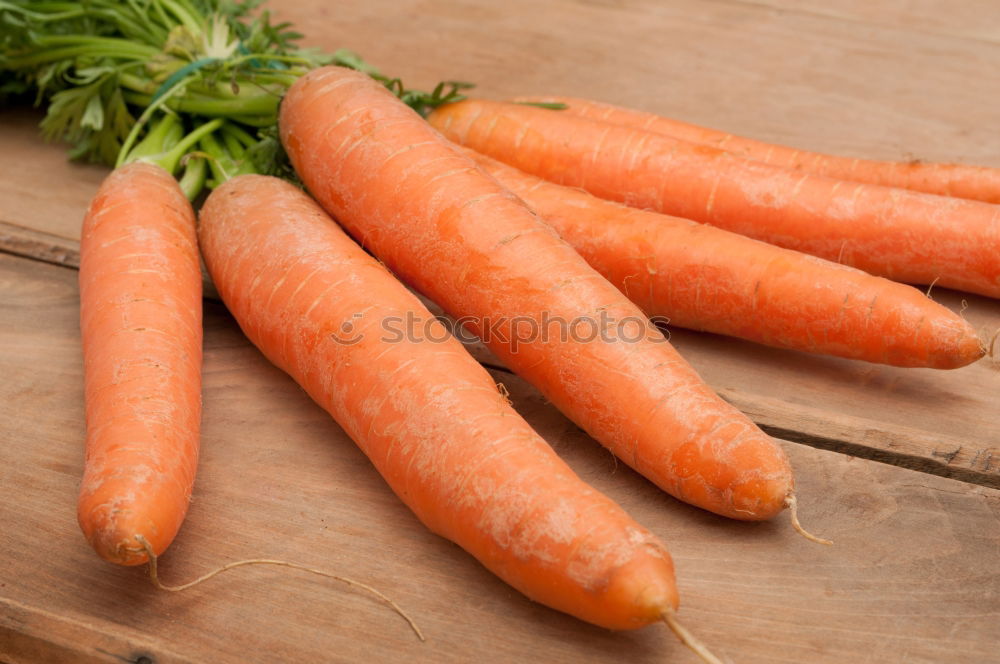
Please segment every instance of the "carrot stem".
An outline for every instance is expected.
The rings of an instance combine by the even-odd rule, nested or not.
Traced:
[[[210,99],[185,96],[169,102],[168,107],[174,110],[192,114],[215,116],[246,116],[268,115],[271,125],[274,121],[274,114],[278,106],[281,94],[273,93],[262,93],[248,98]],[[127,92],[123,94],[126,101],[137,106],[146,107],[152,103],[152,95],[136,92]]]
[[[245,150],[244,145],[235,137],[230,133],[226,131],[226,127],[223,126],[221,139],[226,150],[233,158],[240,159],[244,156]]]
[[[176,145],[183,136],[183,128],[177,115],[172,112],[167,112],[147,131],[146,136],[131,149],[127,159],[131,161],[154,161]]]
[[[183,25],[196,34],[200,32],[204,24],[197,10],[189,5],[186,7],[184,2],[176,2],[173,0],[159,0],[159,2],[171,12]]]
[[[793,494],[786,497],[786,506],[790,512],[791,522],[793,529],[807,539],[813,542],[825,545],[832,545],[833,541],[815,536],[804,529],[799,522],[797,514],[797,497]]]
[[[411,629],[422,642],[427,640],[415,621],[394,601],[370,585],[345,577],[337,575],[318,569],[286,561],[273,559],[248,559],[226,564],[187,583],[175,586],[164,585],[159,578],[157,565],[158,559],[150,544],[141,534],[136,534],[135,538],[143,548],[148,556],[150,580],[157,589],[173,592],[179,592],[200,584],[224,572],[238,567],[252,565],[271,565],[287,567],[307,572],[343,583],[351,587],[363,590],[372,595],[381,602],[387,605],[408,623]]]
[[[190,153],[185,163],[185,168],[183,174],[178,182],[181,189],[189,200],[194,200],[203,189],[206,181],[207,166],[206,157],[198,155],[195,153]]]
[[[144,110],[131,129],[121,147],[115,167],[118,168],[128,161],[131,156],[132,150],[132,146],[135,142],[140,134],[143,128],[149,121],[153,114],[162,106],[166,103],[170,96],[181,89],[185,81],[183,79],[178,81],[170,88],[158,99],[150,103]],[[173,169],[167,168],[165,169],[172,173]]]
[[[219,128],[223,122],[222,118],[217,118],[200,126],[180,140],[171,150],[165,160],[170,167],[169,169],[172,173],[176,168],[179,162],[187,152],[191,148],[203,137],[209,134]]]
[[[706,646],[689,631],[677,620],[676,613],[673,609],[667,609],[660,615],[663,621],[684,645],[690,649],[701,659],[708,664],[723,664],[721,660],[708,650]]]
[[[241,128],[233,122],[228,122],[222,127],[222,131],[238,140],[244,149],[252,147],[257,143],[257,139]]]
[[[150,57],[150,53],[142,52],[128,52],[116,46],[103,44],[88,45],[83,44],[55,49],[19,57],[12,57],[5,63],[8,69],[20,69],[52,62],[71,59],[79,56],[120,58],[127,59],[144,59]]]
[[[209,168],[213,177],[210,187],[214,188],[236,175],[237,171],[234,159],[227,151],[225,147],[210,133],[206,133],[201,139],[200,144],[201,150],[209,156]]]

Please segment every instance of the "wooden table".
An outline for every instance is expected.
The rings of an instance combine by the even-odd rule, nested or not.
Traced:
[[[183,581],[229,560],[260,556],[282,558],[338,572],[375,586],[408,609],[429,637],[420,644],[401,620],[365,595],[282,568],[243,568],[180,594],[158,592],[145,580],[145,570],[113,567],[97,559],[77,530],[74,505],[82,461],[83,418],[76,273],[79,219],[105,169],[66,163],[61,146],[45,146],[36,134],[37,113],[0,111],[0,423],[0,662],[324,662],[328,661],[487,662],[692,662],[696,659],[661,628],[614,634],[534,604],[499,581],[454,545],[428,533],[400,503],[337,425],[246,341],[220,303],[206,300],[203,450],[191,513],[161,568],[167,582]],[[620,464],[516,377],[494,366],[520,411],[585,479],[620,502],[634,517],[669,542],[677,564],[684,621],[721,655],[735,662],[1000,662],[1000,427],[996,427],[1000,365],[988,359],[958,371],[903,370],[770,349],[711,335],[674,330],[676,346],[720,393],[782,439],[796,468],[802,516],[811,529],[837,542],[822,548],[795,535],[784,518],[765,524],[735,523],[678,503]],[[299,0],[274,4],[278,18],[295,21],[318,47],[350,47],[413,86],[427,87],[443,77],[478,81],[483,96],[557,92],[613,101],[801,147],[875,157],[965,161],[1000,166],[1000,78],[1000,15],[992,0],[884,0],[875,4],[861,0],[554,0],[545,3],[420,0],[339,3]],[[933,295],[984,329],[1000,328],[1000,302],[935,289]]]

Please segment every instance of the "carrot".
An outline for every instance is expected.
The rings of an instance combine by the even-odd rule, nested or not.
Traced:
[[[664,545],[608,498],[585,484],[508,404],[489,375],[420,303],[380,264],[349,239],[307,195],[286,182],[266,176],[246,175],[229,180],[210,195],[200,214],[199,237],[206,264],[222,298],[248,337],[272,362],[292,376],[351,436],[397,495],[430,530],[460,545],[490,570],[534,600],[613,630],[639,628],[673,613],[678,604],[672,561]],[[431,326],[425,333],[396,337],[386,324],[411,319]]]
[[[719,148],[738,156],[759,161],[774,166],[833,178],[1000,204],[1000,169],[966,164],[926,162],[918,160],[902,162],[852,158],[802,150],[743,137],[654,114],[605,103],[570,97],[555,96],[517,97],[516,103],[563,105],[565,113],[622,126],[654,132],[687,141]]]
[[[382,86],[361,74],[333,66],[312,71],[292,86],[281,105],[279,124],[282,141],[299,175],[317,200],[360,242],[403,279],[464,321],[505,363],[529,381],[570,418],[636,470],[678,498],[726,516],[751,520],[768,518],[783,510],[792,492],[792,472],[781,448],[737,410],[720,399],[695,373],[637,307],[595,271],[548,226]]]
[[[715,225],[754,238],[857,267],[865,271],[899,281],[946,286],[1000,298],[1000,206],[897,189],[848,182],[777,168],[733,155],[725,151],[668,137],[530,106],[481,100],[469,100],[443,106],[429,116],[429,121],[451,139],[528,172],[559,184],[580,187],[599,197]]]
[[[957,368],[979,359],[984,351],[974,329],[963,319],[914,288],[847,267],[685,219],[627,207],[537,178],[470,150],[478,164],[555,228],[587,261],[649,315],[669,318],[670,324],[738,337],[769,345],[908,367]]]
[[[80,290],[86,414],[86,457],[78,504],[78,520],[86,538],[103,559],[126,566],[147,563],[148,555],[135,536],[143,537],[158,556],[168,547],[178,531],[188,508],[198,459],[201,395],[201,281],[193,210],[169,172],[151,164],[133,163],[114,170],[101,185],[84,218],[81,243]]]

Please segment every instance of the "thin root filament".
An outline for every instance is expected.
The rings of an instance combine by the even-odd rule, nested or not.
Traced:
[[[363,590],[370,594],[383,603],[387,605],[406,621],[412,630],[421,641],[426,641],[422,632],[413,619],[399,606],[391,599],[376,589],[364,583],[340,576],[321,570],[281,560],[267,559],[250,559],[233,562],[222,566],[190,582],[176,586],[169,586],[162,583],[159,578],[157,566],[157,557],[148,541],[141,535],[136,535],[135,539],[141,544],[148,556],[149,562],[149,575],[152,583],[157,589],[173,592],[182,591],[202,583],[221,573],[238,567],[252,565],[272,565],[292,568],[335,580],[351,587]]]
[[[1000,337],[1000,327],[990,336],[989,342],[982,341],[982,349],[984,354],[992,360],[995,359],[995,348],[998,337]]]
[[[789,495],[786,499],[785,505],[789,508],[792,526],[797,532],[807,539],[813,542],[825,545],[832,545],[833,541],[815,536],[804,529],[798,519],[797,512],[797,498],[793,495]]]
[[[698,657],[707,664],[723,664],[721,660],[709,651],[708,648],[682,625],[678,621],[674,609],[667,609],[660,615],[663,621],[684,645],[694,652]]]
[[[933,288],[936,284],[940,278],[939,276],[935,277],[929,285],[924,295],[931,300],[931,292]]]

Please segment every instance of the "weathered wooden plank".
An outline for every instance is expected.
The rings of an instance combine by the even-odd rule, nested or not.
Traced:
[[[109,661],[142,664],[195,663],[192,659],[178,655],[169,644],[162,641],[153,634],[143,634],[121,627],[114,630],[103,630],[91,621],[48,610],[38,603],[24,604],[0,596],[0,660],[7,664],[96,664]]]
[[[828,449],[1000,489],[1000,430],[993,425],[995,393],[1000,387],[1000,365],[989,357],[970,367],[948,372],[887,367],[768,348],[716,335],[671,328],[671,341],[717,391],[773,435],[819,448]],[[79,266],[77,243],[31,230],[22,237],[16,226],[0,224],[0,249],[73,267]],[[969,319],[983,330],[984,338],[1000,327],[1000,302],[940,290],[934,295],[957,310],[965,300]],[[503,369],[499,360],[478,341],[469,344],[469,351],[482,363]],[[206,276],[206,296],[215,297],[214,287]],[[440,308],[423,298],[434,313],[441,313]]]
[[[736,4],[768,7],[777,12],[807,13],[833,21],[865,25],[872,24],[880,27],[961,39],[1000,43],[1000,13],[994,0],[964,0],[960,2],[950,2],[946,0],[880,0],[876,3],[869,0],[838,0],[834,2],[815,0],[719,0]]]
[[[26,109],[14,109],[0,109],[0,152],[4,157],[0,180],[0,222],[42,232],[64,239],[79,240],[81,223],[87,204],[109,169],[102,166],[67,162],[65,145],[43,142],[37,127],[42,114]]]
[[[343,573],[376,586],[400,602],[419,622],[430,640],[418,644],[401,620],[367,597],[281,568],[241,568],[181,594],[157,592],[140,569],[115,567],[96,558],[75,524],[74,501],[82,462],[83,408],[75,272],[33,261],[0,255],[0,292],[5,293],[0,335],[0,560],[0,661],[175,662],[378,661],[441,662],[695,662],[662,628],[616,635],[531,603],[485,571],[458,548],[427,532],[390,491],[348,438],[289,378],[263,360],[217,303],[206,302],[203,450],[190,517],[161,565],[166,582],[184,581],[218,564],[249,556],[279,557]],[[763,525],[732,522],[678,503],[620,464],[514,376],[498,375],[509,387],[515,405],[582,477],[617,500],[640,521],[667,540],[676,558],[685,622],[723,655],[744,664],[785,662],[906,661],[1000,662],[1000,492],[788,443],[805,520],[812,529],[837,541],[833,548],[815,546],[794,534],[784,518]]]
[[[80,253],[80,243],[78,239],[71,239],[30,228],[0,221],[0,251],[53,264],[74,268],[79,268]]]
[[[1000,385],[1000,363],[988,357],[966,368],[947,372],[924,369],[902,369],[769,348],[722,337],[674,329],[670,339],[711,386],[772,433],[810,444],[997,487],[1000,483],[1000,433],[995,425],[996,395]],[[1000,307],[997,302],[983,300],[981,309],[967,312],[967,318],[990,335],[1000,329]],[[939,291],[936,298],[958,310],[961,295]]]
[[[722,389],[719,395],[744,411],[760,426],[774,436],[820,448],[996,488],[1000,488],[997,466],[1000,462],[996,447],[982,446],[973,432],[973,439],[940,433],[935,433],[899,424],[887,427],[883,421],[841,413],[829,420],[829,411],[734,390]]]
[[[521,94],[561,93],[611,101],[750,136],[805,148],[873,158],[947,160],[1000,166],[1000,150],[994,129],[1000,119],[1000,80],[987,74],[1000,59],[1000,44],[920,31],[895,14],[894,7],[925,4],[928,22],[963,14],[986,30],[998,21],[995,2],[946,3],[942,0],[845,1],[849,7],[867,6],[885,18],[883,24],[837,20],[820,14],[777,10],[796,6],[795,0],[768,0],[764,3],[723,0],[553,0],[543,3],[520,0],[498,3],[458,0],[427,2],[420,0],[371,0],[345,11],[322,0],[297,0],[276,6],[276,15],[304,26],[321,22],[325,30],[306,30],[306,43],[327,48],[348,47],[414,86],[432,86],[439,78],[479,82],[478,95],[500,98]],[[841,3],[808,2],[838,12]]]
[[[984,75],[1000,57],[1000,45],[919,31],[912,18],[848,0],[822,10],[859,16],[858,21],[826,17],[805,0],[755,2],[686,0],[602,2],[561,0],[541,4],[515,0],[500,7],[467,0],[401,1],[380,0],[334,8],[319,0],[296,0],[275,6],[278,16],[307,26],[308,44],[329,48],[349,46],[412,84],[426,86],[450,77],[479,81],[482,94],[495,97],[553,91],[618,101],[758,137],[813,148],[867,156],[960,159],[1000,165],[995,127],[1000,105],[1000,82]],[[995,485],[1000,434],[990,418],[1000,375],[989,361],[954,373],[902,371],[768,350],[715,337],[677,332],[674,338],[681,350],[718,390],[773,431],[815,444],[882,458],[955,477]],[[0,151],[7,157],[0,185],[0,248],[69,264],[83,211],[105,170],[66,163],[62,146],[42,144],[35,129],[39,115],[23,110],[0,112]],[[995,301],[971,297],[968,317],[988,332],[1000,327],[1000,308]],[[989,14],[989,3],[975,2],[947,14],[965,16]],[[946,14],[929,0],[916,0],[917,16]],[[938,291],[939,299],[959,309],[962,296]],[[865,10],[883,17],[859,17]]]
[[[403,626],[367,599],[277,570],[242,570],[180,596],[154,593],[138,570],[115,569],[97,560],[78,533],[72,515],[82,436],[74,274],[0,255],[0,419],[0,660],[20,661],[283,661],[294,660],[691,661],[691,657],[660,631],[612,635],[531,604],[483,571],[462,552],[425,532],[387,490],[360,454],[287,378],[260,360],[217,305],[208,304],[205,448],[192,516],[163,566],[168,579],[180,579],[237,556],[274,554],[351,573],[384,589],[412,611],[431,635],[428,646],[412,643]],[[983,3],[817,3],[789,0],[775,7],[732,0],[507,2],[381,0],[335,7],[319,0],[294,0],[277,5],[279,17],[297,19],[316,45],[353,47],[386,70],[424,87],[443,77],[476,80],[487,97],[555,91],[615,101],[758,137],[811,148],[872,157],[959,160],[1000,165],[995,132],[1000,84],[988,76],[1000,53],[989,37],[996,14],[980,14]],[[791,445],[808,526],[839,541],[834,550],[817,549],[791,536],[784,524],[749,525],[726,522],[670,500],[611,458],[515,379],[506,376],[516,404],[581,473],[671,542],[676,555],[688,624],[725,654],[740,662],[998,661],[997,492]],[[896,463],[910,455],[966,477],[997,444],[992,418],[998,371],[988,363],[954,373],[903,372],[768,350],[715,337],[677,332],[678,346],[719,391],[774,431],[828,439],[836,449],[874,453],[872,439],[887,440]],[[0,150],[5,157],[0,186],[0,239],[9,249],[55,261],[71,261],[82,210],[105,170],[65,163],[61,146],[42,146],[34,130],[36,114],[0,112]],[[998,321],[995,303],[975,300],[968,316],[984,324]],[[962,22],[980,29],[971,39],[953,37]],[[938,296],[957,307],[960,296]]]
[[[326,48],[349,47],[413,85],[426,87],[445,77],[479,82],[478,93],[492,97],[556,92],[591,97],[638,107],[746,135],[811,149],[878,158],[956,160],[1000,166],[1000,153],[994,128],[1000,116],[1000,81],[985,75],[1000,58],[1000,44],[922,32],[912,25],[914,15],[929,23],[958,19],[992,33],[998,20],[992,2],[945,3],[940,0],[894,0],[887,4],[846,0],[835,4],[798,0],[739,1],[735,0],[631,0],[625,1],[559,0],[543,3],[516,0],[496,5],[469,0],[377,0],[340,7],[318,0],[290,0],[274,7],[277,16],[305,27],[306,43]],[[38,118],[27,111],[0,111],[0,152],[7,156],[0,181],[0,220],[72,238],[77,236],[83,203],[104,173],[99,167],[66,164],[63,146],[40,144],[35,127]],[[811,10],[820,4],[826,13],[850,15],[878,14],[882,24],[837,19]]]

